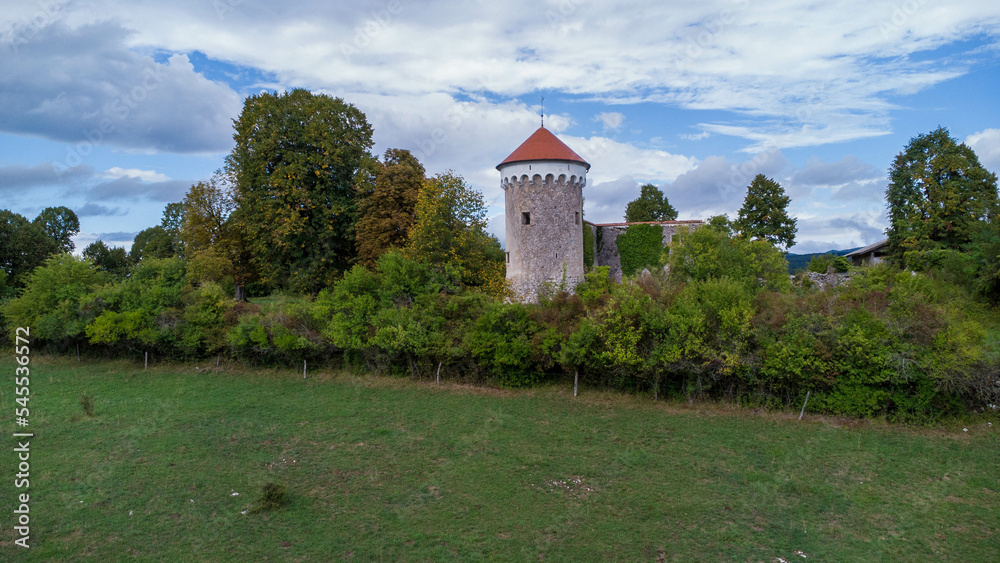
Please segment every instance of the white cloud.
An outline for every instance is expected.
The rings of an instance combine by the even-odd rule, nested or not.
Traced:
[[[780,151],[772,151],[756,154],[751,159],[740,162],[732,162],[721,156],[712,156],[705,159],[694,168],[677,177],[673,182],[659,187],[679,213],[679,219],[704,219],[713,215],[726,214],[733,218],[741,205],[748,186],[757,174],[763,174],[773,178],[787,167],[787,161]]]
[[[181,201],[191,186],[191,182],[174,180],[159,182],[146,182],[136,176],[123,176],[116,179],[99,183],[87,188],[81,192],[89,201],[139,201],[172,202]]]
[[[596,183],[589,183],[584,189],[584,195],[585,203],[584,208],[586,220],[595,223],[604,223],[624,221],[625,208],[628,202],[639,196],[639,183],[629,175],[620,179]]]
[[[334,3],[306,0],[292,8],[272,3],[188,0],[167,3],[100,0],[77,3],[55,0],[56,10],[31,24],[42,4],[16,3],[0,13],[0,48],[16,46],[16,54],[0,57],[0,130],[78,144],[84,142],[103,118],[127,107],[127,115],[100,141],[130,151],[223,152],[228,149],[242,94],[199,73],[187,55],[198,51],[211,59],[256,70],[268,81],[246,89],[301,87],[341,96],[362,109],[375,127],[376,152],[392,147],[413,149],[431,174],[452,167],[483,192],[495,213],[503,201],[495,166],[538,126],[538,110],[517,99],[542,92],[558,101],[591,101],[704,111],[701,124],[685,124],[685,141],[734,136],[751,161],[713,156],[701,158],[651,148],[653,141],[629,143],[599,135],[570,137],[571,126],[599,113],[608,133],[640,128],[669,139],[678,131],[655,131],[635,113],[586,108],[546,116],[546,125],[593,165],[586,191],[588,220],[618,221],[642,182],[658,183],[685,219],[737,211],[747,184],[757,172],[778,176],[790,194],[816,196],[808,201],[793,200],[803,219],[800,240],[838,240],[838,232],[863,244],[878,229],[883,172],[848,156],[838,162],[813,162],[791,171],[779,150],[874,138],[891,132],[899,98],[963,75],[993,53],[983,49],[961,53],[965,40],[994,41],[1000,32],[1000,4],[974,1],[882,3],[859,0],[812,4],[781,0],[767,3],[723,0],[676,4],[639,0],[615,4],[572,1],[539,5],[534,2]],[[92,171],[88,200],[176,200],[190,184],[169,180],[145,162],[120,161],[121,175],[99,184],[100,172]],[[966,138],[989,168],[1000,169],[998,129],[985,129]],[[23,185],[39,186],[52,181],[48,171],[17,164],[0,170]],[[146,69],[162,77],[153,88]],[[118,209],[94,204],[94,213]],[[62,170],[84,170],[64,161]]]
[[[696,134],[681,134],[679,135],[681,139],[692,141],[698,141],[706,139],[710,137],[711,133],[707,131],[703,131]]]
[[[702,130],[747,139],[751,153],[770,147],[802,147],[882,135],[890,131],[891,97],[919,91],[965,73],[979,54],[961,60],[916,56],[971,36],[996,35],[1000,26],[1000,4],[969,1],[936,5],[922,0],[898,5],[858,0],[807,5],[789,0],[766,3],[718,0],[680,5],[638,0],[622,4],[566,2],[540,6],[528,0],[517,0],[501,5],[452,1],[417,5],[406,2],[370,5],[353,3],[301,2],[294,11],[267,4],[225,3],[221,12],[209,1],[131,4],[94,0],[83,9],[70,4],[59,17],[71,26],[113,20],[134,31],[127,44],[182,53],[198,50],[215,59],[256,68],[276,76],[280,85],[341,90],[351,95],[384,95],[410,101],[437,94],[452,96],[480,92],[506,98],[544,90],[620,103],[652,102],[680,108],[729,111],[747,117],[746,122],[714,121]],[[6,16],[9,22],[30,17],[30,9]],[[405,103],[396,108],[397,113],[411,110]]]
[[[600,182],[630,176],[647,181],[660,182],[672,180],[695,166],[698,160],[693,157],[680,155],[657,149],[647,149],[599,136],[594,136],[587,138],[564,135],[560,138],[576,152],[593,166],[588,176],[588,181]]]
[[[799,216],[797,225],[798,229],[796,236],[797,244],[789,250],[794,253],[803,253],[824,252],[828,250],[859,247],[874,243],[885,238],[884,232],[885,226],[883,217],[878,213],[869,212],[863,213],[848,213],[832,216]]]
[[[59,21],[37,30],[21,42],[19,36],[8,37],[0,48],[16,50],[16,55],[0,57],[0,131],[34,135],[75,144],[75,156],[67,158],[66,166],[72,166],[87,157],[97,145],[109,144],[130,149],[176,152],[224,152],[232,143],[231,119],[237,116],[241,104],[239,96],[226,85],[214,82],[195,72],[186,55],[174,54],[162,62],[127,47],[131,32],[115,23],[103,22],[72,28]]]
[[[598,114],[594,117],[594,121],[601,122],[605,129],[614,130],[620,129],[626,117],[621,113],[617,112],[603,112]]]
[[[992,172],[1000,174],[1000,129],[990,128],[970,135],[965,139],[964,143],[974,150],[979,158],[981,164]]]
[[[823,161],[816,157],[812,157],[802,169],[795,173],[793,181],[800,184],[829,186],[840,186],[852,181],[885,176],[884,172],[867,163],[863,162],[853,155],[847,155],[837,162],[831,163]]]
[[[167,175],[150,170],[132,169],[124,169],[120,167],[114,167],[105,171],[104,175],[109,178],[118,179],[123,177],[140,179],[145,182],[165,182],[171,179]]]
[[[866,203],[873,203],[884,204],[885,198],[885,192],[888,182],[887,178],[870,178],[863,180],[856,180],[839,187],[833,194],[833,199],[860,206]]]

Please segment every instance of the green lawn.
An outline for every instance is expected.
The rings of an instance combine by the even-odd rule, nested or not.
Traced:
[[[958,428],[914,429],[880,423],[811,418],[796,422],[797,413],[762,414],[723,406],[693,406],[588,390],[575,399],[569,386],[512,392],[341,374],[315,374],[303,382],[301,372],[198,370],[195,364],[142,370],[142,364],[48,360],[35,355],[31,367],[31,549],[13,547],[14,452],[2,454],[3,527],[0,557],[8,560],[293,561],[423,561],[427,560],[560,561],[843,561],[996,561],[1000,537],[1000,441],[997,422],[975,421]],[[268,481],[287,486],[289,503],[276,511],[243,515]],[[7,355],[0,365],[9,382],[0,386],[0,422],[14,433],[13,365]],[[95,417],[83,416],[80,393],[94,396]]]

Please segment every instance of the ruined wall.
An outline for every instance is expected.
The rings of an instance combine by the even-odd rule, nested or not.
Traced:
[[[621,282],[623,274],[620,255],[617,242],[618,237],[626,231],[631,223],[593,224],[588,223],[594,229],[596,250],[595,254],[597,266],[610,266],[609,276],[616,282]],[[669,245],[675,234],[681,230],[700,226],[703,221],[665,221],[647,223],[661,226],[663,230],[663,246]]]

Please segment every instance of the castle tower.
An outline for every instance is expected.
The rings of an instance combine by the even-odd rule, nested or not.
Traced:
[[[586,184],[586,174],[591,166],[543,126],[538,129],[497,167],[505,193],[506,229],[506,277],[525,301],[534,301],[542,284],[548,281],[558,285],[565,279],[567,289],[572,289],[584,276],[582,223],[583,207],[582,189]]]

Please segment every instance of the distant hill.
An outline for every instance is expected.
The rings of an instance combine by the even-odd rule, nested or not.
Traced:
[[[842,256],[863,247],[857,247],[855,248],[840,250],[832,250],[824,252],[807,254],[799,254],[787,253],[786,256],[788,263],[789,272],[794,273],[799,270],[807,267],[813,256],[821,255],[831,253]]]

